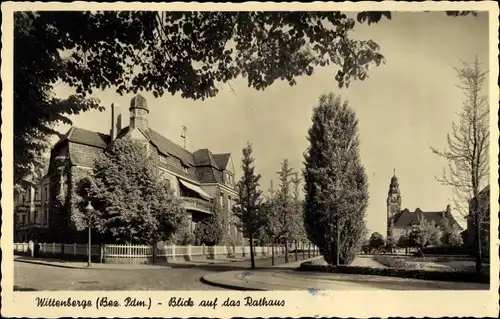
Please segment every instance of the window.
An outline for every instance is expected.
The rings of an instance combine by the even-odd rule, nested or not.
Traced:
[[[185,174],[186,173],[188,172],[188,168],[185,166],[183,166],[183,170]]]
[[[34,219],[33,223],[37,224],[38,222],[38,211],[35,211],[34,214]]]
[[[159,156],[160,158],[160,162],[165,163],[167,163],[167,157],[165,155],[161,154]]]
[[[45,206],[44,222],[44,223],[48,225],[49,224],[48,220],[49,222],[49,207],[47,206]]]
[[[23,215],[21,215],[21,225],[24,225],[26,221],[26,217],[23,213]]]
[[[231,201],[231,197],[228,196],[228,210],[231,210],[232,205]]]
[[[36,201],[40,200],[40,193],[38,188],[36,189],[35,190],[35,199]]]
[[[47,201],[49,197],[49,186],[47,185],[45,185],[44,200]]]

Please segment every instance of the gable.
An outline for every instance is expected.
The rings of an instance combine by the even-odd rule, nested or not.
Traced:
[[[413,213],[408,210],[409,209],[405,209],[396,217],[396,221],[394,223],[394,227],[398,228],[402,228],[407,227],[411,224],[414,218]]]
[[[230,154],[229,157],[228,161],[227,170],[229,170],[233,175],[233,176],[235,175],[235,171],[234,164],[232,158],[232,157]]]
[[[138,141],[142,141],[144,142],[149,141],[149,139],[143,131],[138,128],[134,128],[136,129],[129,130],[126,135],[127,136],[132,140]]]

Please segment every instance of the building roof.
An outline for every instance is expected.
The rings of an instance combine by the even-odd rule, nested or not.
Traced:
[[[230,156],[230,153],[224,153],[222,154],[214,154],[213,156],[217,164],[220,169],[226,169],[227,167]]]
[[[77,143],[97,147],[102,149],[106,148],[110,140],[110,135],[97,132],[91,131],[73,126],[56,144],[56,145],[66,140]]]
[[[394,228],[404,228],[408,227],[412,225],[419,225],[422,217],[429,222],[433,222],[437,225],[442,225],[445,220],[445,216],[450,221],[450,226],[455,227],[461,230],[463,229],[458,223],[451,213],[446,213],[446,210],[440,211],[423,211],[418,208],[413,212],[411,212],[407,209],[402,210],[398,215],[394,216]]]
[[[184,167],[188,167],[187,173],[179,167],[162,163],[159,164],[172,172],[181,176],[199,181],[201,183],[223,183],[222,170],[226,169],[230,157],[230,153],[216,154],[212,154],[211,150],[205,149],[198,150],[192,153],[150,128],[141,131],[151,142],[157,148],[159,152],[165,155],[174,157],[180,160]],[[98,149],[105,149],[111,140],[110,135],[79,128],[73,126],[56,144],[56,145],[65,140],[80,144],[91,146],[97,148],[94,153],[99,153]],[[94,158],[88,153],[92,150],[81,152],[70,150],[71,161],[76,165],[85,166],[90,166]],[[131,129],[127,126],[120,131],[117,138],[125,136]]]
[[[176,144],[151,128],[149,128],[144,132],[151,141],[158,149],[161,153],[173,156],[181,160],[182,164],[185,166],[195,166],[195,162],[192,154],[181,146]]]
[[[137,94],[131,99],[129,109],[136,108],[140,108],[145,110],[149,112],[148,106],[147,105],[147,101],[142,95],[138,94]]]
[[[201,149],[199,150],[198,150],[193,153],[194,161],[196,166],[210,166],[215,168],[220,169],[215,159],[213,154],[207,149]]]

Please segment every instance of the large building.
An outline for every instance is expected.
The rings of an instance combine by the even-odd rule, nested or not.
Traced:
[[[16,194],[14,198],[14,241],[23,242],[37,236],[41,232],[45,232],[48,226],[49,206],[48,190],[49,186],[49,180],[47,175],[49,162],[47,158],[44,167],[37,172],[34,172],[28,177],[29,181],[27,189],[24,191]]]
[[[237,196],[235,188],[235,174],[233,161],[230,153],[213,154],[209,149],[201,149],[191,152],[173,142],[159,133],[149,126],[148,119],[150,111],[145,98],[138,94],[131,99],[129,107],[130,124],[126,127],[121,127],[122,117],[118,106],[112,105],[111,125],[110,134],[105,134],[75,127],[71,127],[67,133],[55,144],[51,151],[50,162],[46,179],[48,184],[48,196],[51,202],[57,202],[59,194],[71,194],[72,185],[83,176],[88,174],[93,165],[96,158],[116,139],[128,137],[136,141],[142,142],[146,145],[149,155],[158,157],[159,169],[168,181],[176,196],[180,198],[190,220],[190,230],[194,231],[198,222],[212,214],[214,200],[220,201],[224,216],[231,222],[232,218],[231,208]],[[39,236],[38,240],[59,242],[70,240],[78,240],[78,236],[69,226],[69,217],[54,210],[47,215],[47,231]],[[241,231],[229,221],[227,233],[231,238],[242,239]]]
[[[490,187],[488,184],[484,189],[480,191],[478,195],[479,219],[481,223],[481,233],[482,247],[483,253],[489,256],[490,230]],[[476,226],[474,215],[472,209],[472,199],[469,203],[469,212],[467,220],[466,240],[465,242],[466,246],[470,247],[475,250],[476,236]]]
[[[413,212],[407,209],[401,209],[402,205],[402,198],[398,180],[394,172],[394,174],[390,182],[387,200],[387,237],[391,237],[397,241],[401,235],[404,235],[409,233],[413,227],[418,226],[423,219],[430,223],[434,223],[436,226],[441,227],[447,222],[449,226],[454,228],[458,231],[462,230],[462,228],[453,216],[451,210],[450,205],[447,205],[445,210],[439,211],[423,211],[419,208],[416,208]]]

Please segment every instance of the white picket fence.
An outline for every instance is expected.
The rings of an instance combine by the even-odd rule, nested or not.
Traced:
[[[223,256],[246,257],[250,256],[250,246],[192,246],[164,245],[157,248],[157,257],[163,257],[174,260],[179,257],[190,259],[197,258],[215,258]],[[127,259],[153,258],[153,247],[148,245],[106,244],[101,246],[97,245],[91,245],[91,252],[92,256],[99,256],[101,260],[108,258]],[[82,244],[40,243],[40,255],[88,256],[88,245]],[[254,246],[254,254],[257,256],[272,256],[272,246]],[[14,253],[29,253],[31,252],[29,243],[14,243]],[[319,251],[316,246],[305,244],[298,244],[297,249],[304,250],[315,254]],[[277,256],[285,254],[285,246],[274,246],[274,254]],[[295,250],[295,245],[291,244],[288,248],[290,252]]]
[[[40,253],[45,254],[63,254],[63,248],[64,250],[64,255],[88,255],[88,244],[76,244],[46,243],[40,243]],[[30,251],[29,243],[14,243],[14,252],[29,253]],[[100,245],[91,245],[91,254],[94,256],[100,256]]]

